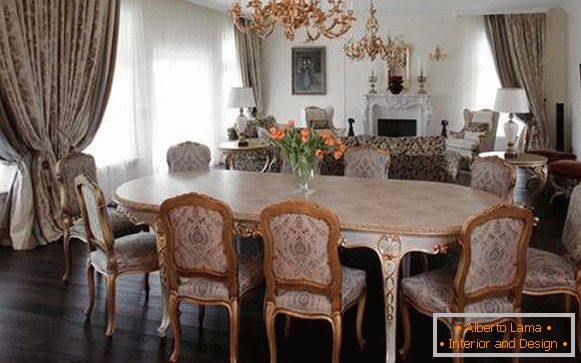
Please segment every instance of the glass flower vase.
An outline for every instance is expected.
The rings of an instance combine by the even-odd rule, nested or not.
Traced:
[[[294,175],[295,175],[295,179],[299,189],[299,192],[305,195],[309,195],[314,193],[316,191],[312,187],[312,181],[314,177],[314,163],[303,159],[295,163],[291,162]]]

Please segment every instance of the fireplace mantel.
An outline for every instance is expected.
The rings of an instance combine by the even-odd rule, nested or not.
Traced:
[[[363,130],[366,135],[377,135],[378,125],[378,119],[382,118],[387,119],[416,119],[416,136],[427,136],[429,131],[430,117],[432,112],[431,99],[430,95],[406,94],[393,95],[391,94],[368,94],[364,96],[364,120]]]

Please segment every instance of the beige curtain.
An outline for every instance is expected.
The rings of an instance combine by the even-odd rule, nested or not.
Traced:
[[[74,150],[82,150],[91,142],[100,124],[109,95],[113,74],[119,14],[119,0],[3,0],[0,6],[0,131],[7,142],[0,144],[0,159],[19,164],[19,171],[11,192],[11,225],[15,225],[26,216],[28,223],[24,228],[28,232],[32,220],[36,220],[40,239],[52,241],[61,236],[60,215],[57,192],[53,177],[53,168],[56,161]],[[30,233],[20,231],[11,231],[12,245],[19,250],[36,246],[30,239]],[[30,211],[33,197],[34,209]]]
[[[238,55],[243,85],[245,87],[252,87],[256,103],[256,113],[260,116],[264,115],[263,93],[262,82],[262,51],[263,41],[256,34],[240,32],[234,25],[235,40],[236,48]]]
[[[525,89],[527,93],[531,110],[530,115],[518,115],[526,121],[525,140],[526,148],[537,148],[552,147],[553,139],[550,133],[551,128],[548,120],[545,102],[545,83],[544,62],[543,58],[544,52],[546,25],[546,14],[541,13],[537,14],[525,14],[491,15],[486,16],[487,35],[493,52],[497,70],[503,87],[516,87]]]

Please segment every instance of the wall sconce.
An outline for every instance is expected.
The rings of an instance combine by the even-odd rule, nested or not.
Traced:
[[[442,61],[447,58],[448,54],[441,49],[439,44],[437,44],[433,52],[429,54],[429,59],[432,61]]]

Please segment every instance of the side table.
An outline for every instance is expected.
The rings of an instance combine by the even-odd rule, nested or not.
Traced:
[[[260,172],[266,172],[273,160],[272,149],[270,145],[263,142],[259,139],[248,139],[248,145],[242,146],[238,145],[238,141],[229,141],[221,143],[218,148],[224,156],[226,169],[231,170],[246,170],[247,168],[237,168],[236,162],[238,159],[249,160],[253,157],[259,156],[265,158],[265,162]]]
[[[522,205],[528,208],[532,207],[536,197],[544,188],[547,181],[548,167],[548,159],[543,156],[534,154],[522,153],[518,154],[517,158],[504,159],[504,152],[485,152],[479,154],[479,157],[489,157],[496,156],[501,158],[510,164],[516,167],[517,174],[517,178],[513,196],[515,204]]]

